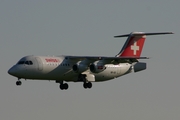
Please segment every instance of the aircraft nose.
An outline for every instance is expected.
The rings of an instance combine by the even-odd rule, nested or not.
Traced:
[[[9,74],[15,76],[17,72],[15,71],[17,71],[14,66],[12,67],[8,70],[8,72]]]

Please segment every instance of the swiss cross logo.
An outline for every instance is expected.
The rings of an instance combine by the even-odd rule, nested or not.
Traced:
[[[128,42],[126,46],[126,43],[123,47],[122,51],[120,52],[120,56],[126,56],[130,57],[128,56],[140,57],[144,43],[145,39],[145,37],[141,36],[130,36],[132,37],[128,38]]]
[[[131,50],[133,50],[133,55],[136,55],[137,51],[139,51],[139,46],[137,44],[137,40],[134,40],[132,45],[131,46]]]

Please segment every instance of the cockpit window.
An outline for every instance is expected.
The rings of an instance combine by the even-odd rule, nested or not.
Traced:
[[[18,64],[24,64],[25,61],[19,61]]]
[[[31,61],[29,61],[29,64],[32,65],[34,63]]]
[[[21,64],[32,65],[33,65],[33,62],[31,61],[20,61],[16,64],[20,64],[19,65]]]
[[[29,65],[29,61],[25,61],[25,64]]]

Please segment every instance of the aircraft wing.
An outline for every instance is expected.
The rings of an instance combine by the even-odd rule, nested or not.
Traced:
[[[90,62],[94,62],[99,60],[103,60],[106,64],[110,63],[108,64],[113,63],[117,63],[132,62],[130,63],[134,62],[138,62],[137,58],[138,59],[149,59],[149,57],[133,57],[135,56],[131,57],[132,56],[126,57],[111,57],[97,56],[66,56],[65,58],[69,60],[71,60],[75,62],[79,61],[88,60]]]

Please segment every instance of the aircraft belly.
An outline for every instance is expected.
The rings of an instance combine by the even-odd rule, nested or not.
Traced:
[[[56,69],[58,70],[53,70],[45,75],[48,76],[45,78],[49,77],[49,79],[56,80],[69,80],[74,78],[74,76],[78,76],[72,71],[70,70],[72,69]]]

